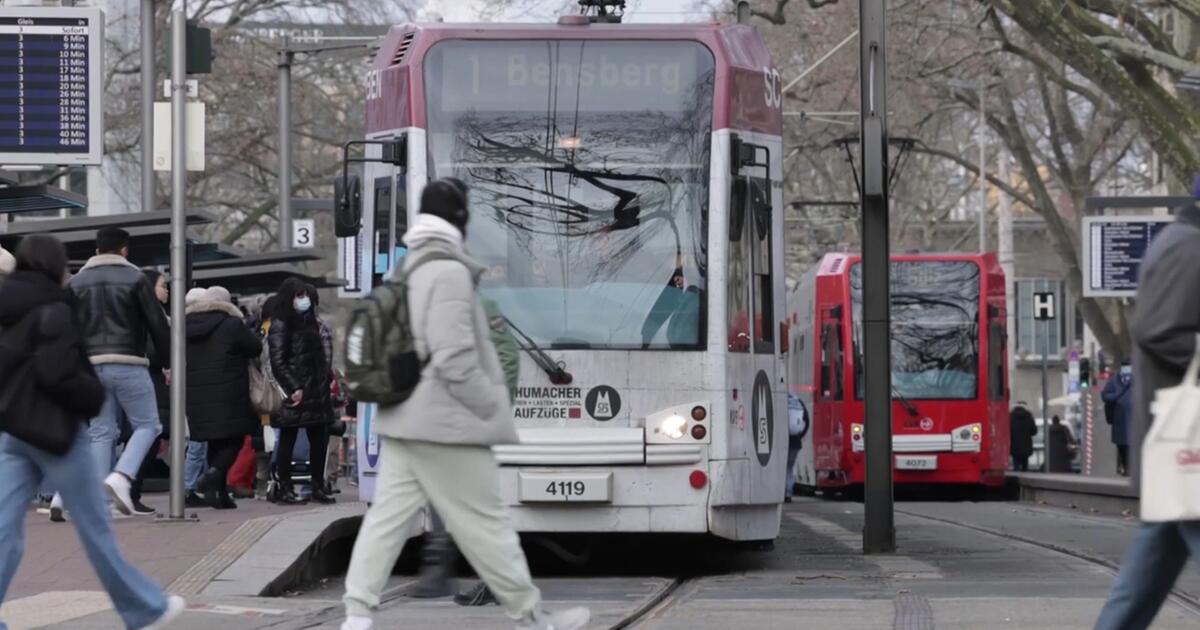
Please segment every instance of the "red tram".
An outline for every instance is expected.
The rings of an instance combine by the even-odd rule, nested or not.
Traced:
[[[891,258],[891,304],[894,480],[898,484],[1003,484],[1009,456],[1008,397],[1006,342],[1005,278],[994,254],[896,255]],[[864,431],[870,430],[864,412],[862,338],[862,267],[858,255],[829,254],[801,279],[788,298],[790,337],[789,368],[790,394],[804,402],[811,418],[797,465],[797,484],[817,489],[847,488],[865,482]]]

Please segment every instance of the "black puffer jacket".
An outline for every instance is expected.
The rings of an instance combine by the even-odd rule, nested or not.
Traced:
[[[187,414],[191,440],[206,441],[245,436],[260,425],[251,404],[249,393],[248,364],[261,353],[261,342],[242,322],[241,315],[233,305],[222,302],[200,302],[187,307],[186,329],[187,345]]]
[[[34,366],[36,382],[41,392],[52,400],[60,410],[84,423],[99,411],[104,398],[104,391],[86,355],[79,329],[78,303],[72,294],[42,274],[28,271],[18,271],[6,278],[0,293],[0,329],[17,326],[27,315],[41,319],[32,330],[36,330]],[[24,367],[18,357],[0,356],[0,380],[7,378],[16,369]],[[30,417],[31,422],[39,419]]]
[[[286,428],[328,424],[333,421],[333,410],[331,398],[329,364],[326,358],[318,322],[312,314],[305,314],[292,318],[276,318],[272,322],[268,338],[272,373],[284,391],[285,397],[284,407],[272,418],[273,425]],[[303,391],[302,402],[294,406],[285,398],[298,389]]]
[[[70,287],[82,304],[83,332],[93,363],[129,363],[147,365],[147,340],[152,339],[155,347],[165,356],[169,351],[170,341],[168,320],[149,283],[139,269],[118,255],[106,254],[92,257],[70,282]]]

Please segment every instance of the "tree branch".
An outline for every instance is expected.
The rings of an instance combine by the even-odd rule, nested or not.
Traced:
[[[1166,52],[1116,36],[1101,35],[1090,37],[1090,41],[1102,49],[1113,52],[1181,74],[1200,71],[1200,65],[1186,60]]]

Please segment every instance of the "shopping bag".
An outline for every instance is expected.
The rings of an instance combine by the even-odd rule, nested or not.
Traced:
[[[1198,335],[1196,352],[1179,386],[1157,390],[1151,410],[1154,420],[1142,446],[1141,519],[1147,522],[1163,522],[1200,519],[1200,381],[1200,335]]]

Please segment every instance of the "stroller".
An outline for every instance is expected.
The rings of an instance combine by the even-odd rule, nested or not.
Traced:
[[[297,496],[307,501],[311,496],[312,490],[312,469],[310,457],[310,445],[305,431],[300,431],[297,437],[292,456],[292,465],[291,484]],[[278,449],[273,446],[279,443],[280,430],[272,427],[271,432],[273,436],[267,488],[267,500],[273,503],[279,499],[282,491],[282,486],[277,465]]]
[[[306,501],[311,498],[313,482],[313,471],[310,454],[311,449],[306,431],[299,431],[296,440],[292,456],[292,465],[291,484],[296,495]],[[282,486],[277,467],[278,450],[272,445],[267,488],[267,501],[276,502],[280,496]],[[339,420],[329,426],[330,439],[340,439],[346,433],[346,424]],[[272,428],[271,432],[273,436],[272,444],[278,444],[279,438],[279,429]]]

